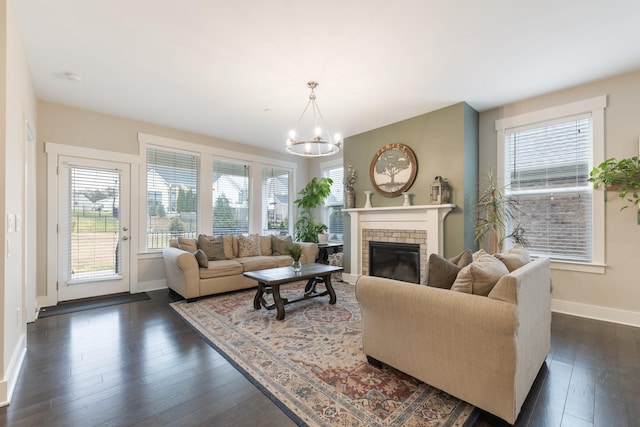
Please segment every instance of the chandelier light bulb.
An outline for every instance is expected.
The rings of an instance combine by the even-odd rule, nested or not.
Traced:
[[[338,133],[337,132],[334,136],[334,141],[335,143],[339,143],[341,140],[341,135]]]
[[[316,127],[315,130],[315,136],[317,137],[321,136],[322,132],[320,127]]]
[[[290,130],[289,133],[289,137],[291,140],[295,139],[295,130]]]

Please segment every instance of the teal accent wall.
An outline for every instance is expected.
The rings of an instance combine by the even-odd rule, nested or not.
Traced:
[[[452,189],[452,202],[457,206],[445,219],[445,237],[444,248],[445,256],[451,257],[462,251],[466,247],[473,247],[473,229],[471,204],[478,185],[478,131],[479,113],[463,102],[439,110],[346,138],[344,142],[344,152],[343,156],[345,169],[349,163],[356,169],[358,176],[355,186],[356,194],[356,207],[360,208],[364,206],[365,198],[364,191],[373,190],[372,207],[393,206],[402,206],[403,196],[388,198],[375,191],[370,180],[370,170],[371,162],[377,150],[389,143],[401,143],[410,147],[415,153],[418,165],[418,169],[415,181],[408,193],[412,194],[412,205],[422,205],[429,204],[430,187],[436,175],[447,178]],[[348,214],[345,214],[345,271],[350,272],[350,230]]]

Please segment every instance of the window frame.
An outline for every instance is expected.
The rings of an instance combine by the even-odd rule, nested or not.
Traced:
[[[161,256],[162,249],[151,249],[146,247],[147,234],[146,229],[146,216],[147,190],[146,174],[147,168],[147,161],[146,156],[147,148],[154,148],[198,155],[200,159],[200,167],[198,179],[199,184],[197,233],[210,234],[213,226],[212,209],[212,195],[210,190],[202,187],[204,183],[211,183],[213,168],[213,159],[224,160],[246,164],[251,168],[249,186],[249,233],[256,233],[261,234],[262,222],[262,213],[261,176],[263,167],[275,167],[289,170],[291,178],[289,191],[291,195],[296,187],[296,180],[298,163],[228,150],[191,142],[142,133],[138,133],[140,167],[139,168],[137,187],[141,196],[137,200],[131,200],[139,211],[138,220],[138,225],[140,232],[137,248],[140,256],[153,258]],[[289,218],[294,218],[295,212],[291,203],[289,207]]]
[[[504,185],[505,167],[505,135],[510,129],[541,124],[563,118],[573,117],[582,114],[590,114],[592,122],[592,164],[598,164],[604,161],[604,144],[605,140],[604,111],[607,106],[607,95],[597,97],[501,119],[495,120],[495,128],[497,136],[497,176],[499,185]],[[553,269],[605,274],[605,201],[604,196],[594,192],[592,210],[592,262],[581,262],[552,260],[551,265]]]
[[[329,171],[333,169],[343,168],[343,179],[344,177],[344,163],[342,159],[336,159],[330,161],[324,162],[320,164],[321,173],[322,177],[329,177]],[[337,206],[341,206],[341,210],[345,209],[344,204],[344,195],[342,205],[323,205],[322,209],[321,216],[323,223],[329,225],[330,221],[330,217],[334,208]],[[344,242],[344,230],[343,228],[342,240],[333,240],[330,238],[331,242]],[[336,183],[339,185],[342,183]],[[336,184],[334,181],[334,185]]]

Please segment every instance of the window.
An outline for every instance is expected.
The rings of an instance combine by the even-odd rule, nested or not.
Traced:
[[[288,234],[289,230],[289,202],[290,172],[284,169],[265,166],[262,169],[262,220],[263,224],[262,229],[262,234]]]
[[[213,220],[212,234],[217,235],[249,233],[249,189],[250,169],[248,165],[241,163],[217,159],[213,161],[212,186],[212,208]]]
[[[510,129],[505,132],[505,185],[507,197],[513,197],[519,202],[521,215],[518,219],[525,231],[525,236],[531,245],[530,250],[533,254],[545,255],[555,259],[588,262],[592,261],[592,211],[593,191],[588,179],[592,164],[592,142],[591,119],[590,115],[565,119],[559,122],[543,124],[521,129]],[[509,228],[513,228],[514,224],[509,224]]]
[[[331,191],[325,206],[323,216],[324,223],[328,225],[329,240],[342,241],[344,232],[343,221],[343,216],[342,209],[344,205],[344,188],[343,181],[344,169],[341,164],[340,166],[331,166],[323,169],[323,176],[333,179],[333,183],[331,187]]]
[[[147,148],[147,241],[146,248],[151,249],[158,249],[166,247],[170,238],[181,236],[193,238],[197,237],[198,209],[198,181],[199,159],[196,155],[152,148]]]
[[[549,256],[561,268],[581,270],[567,264],[583,264],[604,265],[604,199],[596,196],[588,179],[593,163],[600,162],[604,155],[604,109],[607,97],[601,97],[497,121],[499,149],[499,178],[504,179],[505,194],[516,199],[520,205],[520,217],[508,225],[507,235],[519,224],[524,230],[524,237],[531,243],[530,252],[535,256]]]

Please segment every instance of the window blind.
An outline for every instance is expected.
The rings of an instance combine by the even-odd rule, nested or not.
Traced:
[[[192,154],[152,148],[147,148],[147,248],[152,249],[164,248],[168,245],[169,239],[181,236],[192,238],[197,237],[198,212],[198,190],[199,156]]]
[[[265,166],[262,169],[262,208],[263,234],[276,234],[289,232],[289,194],[290,172],[284,169]]]
[[[249,187],[250,169],[248,165],[236,162],[215,159],[213,163],[212,186],[212,204],[213,220],[212,235],[245,234],[249,232]]]
[[[530,251],[534,254],[548,256],[558,260],[581,261],[592,261],[592,190],[588,180],[592,162],[592,127],[590,115],[584,115],[526,128],[506,130],[505,135],[505,178],[506,196],[515,198],[520,204],[520,217],[516,219],[525,231],[524,237],[531,243]],[[512,231],[516,223],[508,225]]]
[[[344,168],[341,166],[325,169],[324,176],[332,179],[331,191],[326,203],[324,215],[325,222],[328,226],[328,232],[331,240],[342,240],[344,232],[343,215],[341,210],[344,206]]]
[[[90,168],[80,166],[66,165],[69,169],[69,180],[70,196],[66,204],[64,228],[68,234],[66,276],[70,284],[114,278],[120,273],[118,260],[120,255],[119,238],[119,221],[118,217],[120,185],[120,176],[118,171],[114,170]]]

